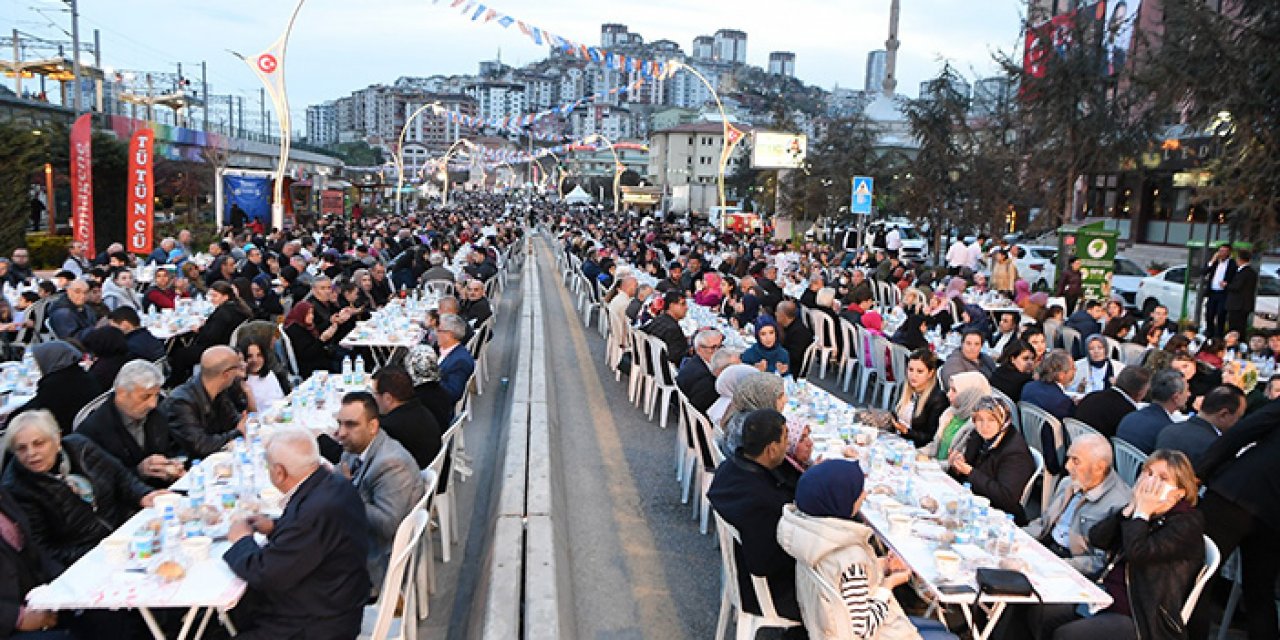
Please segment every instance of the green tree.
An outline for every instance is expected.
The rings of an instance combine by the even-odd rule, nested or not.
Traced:
[[[909,177],[904,180],[900,197],[901,207],[920,223],[928,221],[934,236],[935,254],[941,256],[944,227],[951,226],[983,225],[981,213],[963,206],[962,185],[967,183],[972,166],[970,155],[974,145],[973,132],[968,123],[968,98],[957,91],[960,77],[949,64],[944,64],[938,75],[927,82],[927,94],[917,99],[905,101],[902,108],[910,130],[920,148],[907,167]]]
[[[1211,185],[1198,191],[1197,201],[1216,210],[1226,210],[1232,233],[1264,246],[1275,246],[1280,232],[1280,116],[1280,58],[1275,54],[1280,32],[1280,4],[1272,0],[1236,0],[1220,12],[1201,0],[1164,0],[1163,37],[1143,60],[1144,78],[1169,109],[1178,108],[1192,127],[1220,138],[1220,154],[1207,165],[1215,177]]]
[[[837,217],[850,201],[852,175],[883,175],[884,164],[876,151],[878,128],[862,114],[830,121],[821,138],[809,146],[807,159],[802,169],[790,171],[782,181],[782,209],[792,213],[796,221],[814,221],[823,216]]]
[[[46,157],[47,135],[35,136],[29,127],[16,126],[12,123],[0,123],[0,254],[9,255],[14,248],[25,245],[25,234],[30,215],[29,188],[43,175],[38,171]]]
[[[352,142],[340,143],[334,149],[334,153],[347,164],[353,166],[380,166],[384,161],[383,151],[379,148],[373,147],[364,140]]]

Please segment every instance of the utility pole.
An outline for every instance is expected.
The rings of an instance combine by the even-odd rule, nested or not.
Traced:
[[[201,61],[201,94],[203,101],[203,130],[207,132],[209,128],[209,115],[210,97],[208,92],[207,77],[207,62]]]
[[[73,84],[74,88],[73,97],[74,112],[78,117],[82,110],[82,98],[80,87],[81,69],[79,59],[80,44],[78,18],[78,0],[69,0],[71,12],[73,49]]]
[[[102,72],[100,42],[100,30],[95,28],[94,31],[94,54],[95,66],[98,71],[98,76],[95,80],[96,110],[101,114],[103,111],[103,88],[105,76]]]

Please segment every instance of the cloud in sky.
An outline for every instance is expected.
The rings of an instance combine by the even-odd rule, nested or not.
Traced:
[[[859,88],[863,85],[866,52],[883,47],[888,25],[889,0],[707,0],[695,3],[682,0],[551,1],[497,0],[493,8],[576,41],[598,45],[601,23],[623,23],[649,41],[668,38],[689,52],[694,37],[728,27],[748,32],[748,62],[764,67],[770,51],[795,51],[798,78],[829,89],[834,85]],[[492,59],[501,51],[503,61],[519,65],[545,57],[548,48],[536,46],[516,29],[470,21],[442,0],[437,5],[426,0],[308,0],[297,20],[286,59],[291,108],[298,114],[309,104],[339,97],[371,84],[393,82],[398,76],[475,73],[479,61]],[[259,85],[246,67],[227,52],[228,48],[249,55],[263,49],[278,36],[293,6],[292,0],[80,0],[82,37],[91,38],[94,27],[102,29],[104,64],[118,68],[172,72],[180,61],[189,77],[202,59],[208,62],[215,93],[238,93],[256,96]],[[991,52],[1016,48],[1024,0],[992,0],[968,4],[953,0],[903,0],[900,20],[899,91],[910,95],[947,60],[968,76],[994,73]],[[23,15],[17,27],[44,37],[63,37],[39,14],[26,10],[33,0],[0,0],[10,15]],[[45,11],[55,19],[67,16]]]

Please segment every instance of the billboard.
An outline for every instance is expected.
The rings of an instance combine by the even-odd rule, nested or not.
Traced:
[[[753,144],[751,160],[751,167],[757,169],[792,169],[801,167],[806,157],[807,151],[807,137],[803,134],[768,132],[754,132],[753,137]]]
[[[1110,77],[1119,74],[1124,68],[1132,41],[1141,0],[1117,0],[1108,4],[1105,22],[1106,28],[1103,39],[1105,62],[1105,74]]]
[[[220,220],[221,226],[243,226],[252,220],[260,220],[265,228],[271,227],[271,179],[267,176],[239,175],[223,174],[223,186],[226,199]]]

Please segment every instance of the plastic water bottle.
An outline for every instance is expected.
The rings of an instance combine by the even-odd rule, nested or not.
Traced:
[[[203,504],[205,495],[205,480],[204,473],[200,460],[196,460],[192,465],[189,473],[190,479],[188,493],[189,497],[193,499],[197,505]]]
[[[20,376],[24,379],[38,372],[38,367],[31,351],[29,349],[24,352],[20,367]]]
[[[356,386],[365,385],[365,363],[362,355],[358,354],[355,360],[355,368],[353,381]]]
[[[342,382],[344,386],[350,386],[353,382],[353,365],[350,356],[344,356],[342,363]]]

